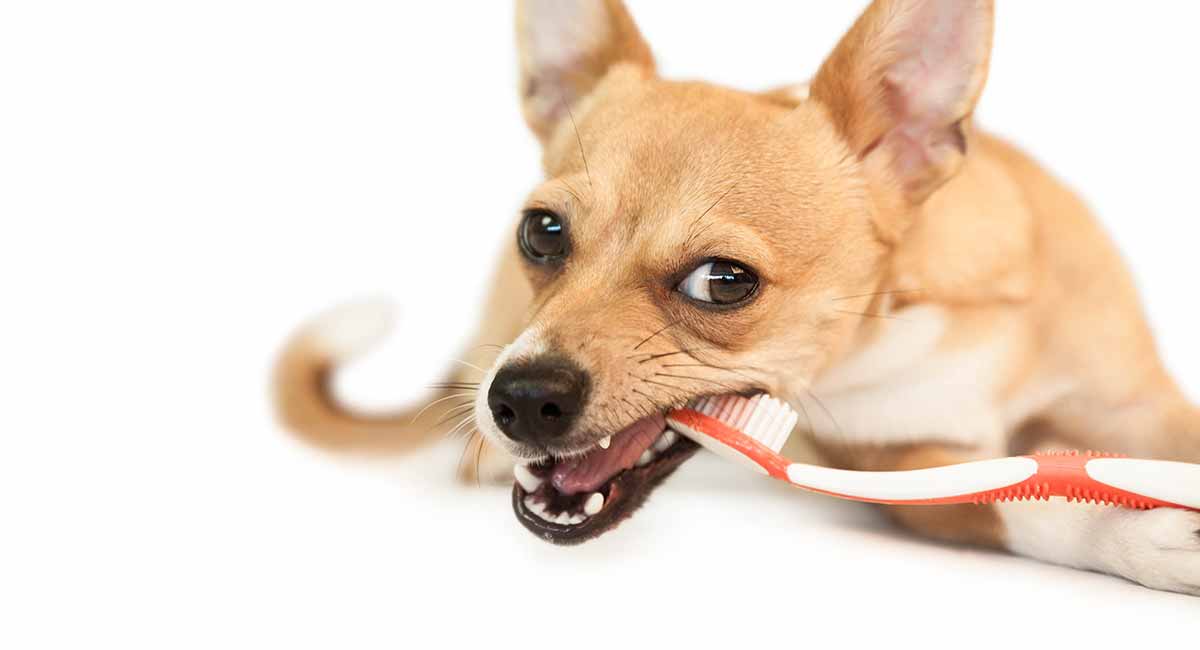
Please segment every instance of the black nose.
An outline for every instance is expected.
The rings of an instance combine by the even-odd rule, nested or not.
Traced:
[[[582,409],[588,385],[587,374],[569,361],[553,357],[518,364],[501,369],[494,378],[488,394],[488,402],[494,421],[504,434],[516,441],[540,446],[559,438],[566,433]]]

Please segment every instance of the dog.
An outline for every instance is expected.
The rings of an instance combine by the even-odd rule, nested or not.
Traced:
[[[449,402],[475,429],[472,470],[489,478],[516,472],[512,503],[519,523],[546,541],[580,543],[614,528],[699,447],[665,430],[664,414],[703,395],[767,393],[786,399],[804,414],[792,441],[813,448],[829,465],[856,470],[907,470],[1055,448],[1091,448],[1143,457],[1200,462],[1200,414],[1164,370],[1129,274],[1116,250],[1080,200],[1024,153],[977,128],[971,118],[988,74],[995,11],[991,0],[874,0],[807,84],[755,93],[659,78],[649,46],[621,0],[518,0],[516,13],[523,115],[543,148],[544,182],[528,196],[500,268],[475,345],[506,343],[478,384],[465,368],[451,373],[434,405]],[[1200,514],[1179,510],[1134,510],[1053,500],[982,505],[884,507],[900,525],[935,540],[1002,549],[1048,562],[1120,576],[1152,588],[1200,595]],[[341,406],[328,387],[339,366],[367,350],[387,329],[383,312],[370,305],[337,309],[302,328],[285,346],[276,369],[275,398],[282,421],[305,439],[328,449],[402,452],[430,440],[431,426],[413,423],[413,413],[366,417]]]

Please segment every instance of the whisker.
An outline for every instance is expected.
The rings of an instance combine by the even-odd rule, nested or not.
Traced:
[[[657,407],[657,401],[651,396],[638,390],[637,388],[631,388],[630,391],[640,396],[648,402],[649,408],[653,409]]]
[[[575,119],[569,105],[564,102],[564,106],[567,111],[575,133],[581,157],[582,158],[590,188],[594,194],[594,188],[590,174],[590,168],[585,154],[581,136]]]
[[[481,384],[477,383],[460,382],[448,382],[444,383],[429,384],[427,388],[446,390],[450,389],[467,390],[477,390]]]
[[[738,185],[745,174],[744,173],[724,192],[693,222],[693,226],[699,223],[728,196]],[[695,237],[697,237],[707,229],[707,227],[697,231],[695,229],[685,242],[685,247],[690,246]]]
[[[742,182],[751,169],[750,165],[745,165],[730,187],[725,190],[717,199],[713,204],[708,207],[701,215],[694,220],[689,228],[693,232],[685,241],[685,247],[690,245],[695,238],[704,231],[697,232],[693,229]],[[803,102],[794,107],[775,124],[775,129],[782,129],[787,120],[794,114],[805,104]],[[769,137],[775,137],[772,133]]]
[[[468,438],[463,447],[456,469],[457,473],[460,478],[464,475],[463,467],[466,460],[467,454],[470,448],[470,445],[473,440],[473,436],[472,438]]]
[[[818,405],[824,412],[825,414],[834,425],[842,439],[845,439],[845,434],[840,424],[833,415],[824,403],[810,388],[806,386],[805,389],[808,394]]]
[[[480,465],[484,447],[484,438],[476,430],[474,437],[478,439],[478,447],[475,456],[475,478],[477,487],[481,486],[480,469]]]
[[[680,387],[649,379],[643,379],[640,380],[644,383],[659,386],[671,390],[676,391],[685,396],[689,395],[687,391]]]
[[[668,324],[645,339],[635,346],[632,350],[636,351],[646,343],[658,336],[673,326],[677,325],[682,321],[676,320]]]
[[[646,417],[650,414],[644,406],[640,406],[622,396],[620,399],[626,404],[633,408],[632,416],[636,419],[640,419],[640,417]]]
[[[475,370],[483,374],[487,374],[487,371],[480,367],[460,359],[453,359],[452,361],[454,362]]]
[[[654,376],[659,377],[671,378],[684,380],[704,382],[719,386],[736,393],[735,389],[724,383],[714,380],[702,377],[693,377],[669,374],[665,373],[655,373]]]
[[[813,423],[809,413],[807,409],[804,405],[802,400],[796,400],[796,404],[800,409],[805,418],[808,428],[808,433],[813,433]]]
[[[443,397],[442,397],[430,403],[420,410],[413,418],[409,424],[415,424],[421,416],[434,406],[445,401],[456,398],[471,397],[473,402],[473,393],[458,393]]]
[[[663,353],[644,353],[637,355],[632,355],[626,358],[632,359],[642,355],[647,357],[637,363],[642,364],[647,362],[662,358],[683,354],[689,355],[693,352],[712,350],[716,350],[718,348],[692,348],[690,349],[684,349]]]
[[[905,318],[890,315],[865,312],[860,312],[838,309],[837,312],[850,315],[875,318],[879,319],[890,320],[905,322],[912,322]]]
[[[435,428],[442,425],[455,418],[469,412],[474,408],[474,402],[453,407],[443,414],[443,418],[434,425]]]
[[[659,367],[664,368],[685,368],[694,367],[711,369],[734,373],[752,380],[753,378],[741,371],[743,370],[767,374],[762,369],[751,366],[740,366],[728,367],[701,362],[697,359],[698,363],[683,364],[685,363],[668,364],[664,364]]]
[[[578,203],[583,204],[584,202],[579,193],[572,185],[565,180],[559,181],[564,185],[564,189],[574,198],[575,198]]]
[[[855,299],[867,298],[891,295],[897,295],[917,293],[923,293],[924,289],[913,289],[909,290],[898,290],[882,291],[873,293],[854,295],[836,298],[832,301],[843,301]]]
[[[461,433],[464,433],[463,427],[473,424],[475,419],[473,415],[469,415],[459,422],[454,428],[447,432],[446,437],[453,437]]]

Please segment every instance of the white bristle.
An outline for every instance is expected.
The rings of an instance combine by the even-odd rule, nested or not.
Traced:
[[[781,403],[776,400],[772,400],[772,403],[766,415],[766,420],[762,428],[762,438],[759,440],[769,447],[777,436],[778,431],[778,427],[785,413]]]
[[[794,412],[781,403],[778,415],[772,425],[772,435],[771,442],[767,444],[772,450],[777,451],[781,449],[791,431],[790,421]]]
[[[777,451],[782,449],[795,426],[798,420],[798,414],[790,409],[786,409],[784,418],[777,429],[776,438],[771,444],[771,448]]]
[[[691,409],[720,421],[754,439],[777,453],[782,449],[799,419],[799,414],[783,401],[764,394],[758,394],[749,399],[734,395],[701,398],[692,404]]]
[[[744,400],[736,400],[728,421],[729,426],[736,428],[743,417],[748,407],[748,401]]]
[[[735,428],[741,430],[748,422],[761,399],[762,395],[756,395],[746,402],[746,407],[741,414],[738,420],[735,424]]]
[[[716,417],[724,422],[730,422],[731,420],[730,416],[738,400],[734,399],[727,399],[722,402],[721,407]]]
[[[755,439],[760,439],[761,426],[767,414],[771,402],[770,398],[765,398],[760,400],[747,422],[742,432]]]

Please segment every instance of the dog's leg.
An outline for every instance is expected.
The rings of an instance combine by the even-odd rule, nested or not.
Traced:
[[[1061,565],[1113,574],[1153,588],[1200,595],[1200,513],[1170,509],[1143,511],[1054,500],[1047,501],[1009,502],[988,505],[918,506],[886,506],[888,513],[900,524],[920,534],[941,541],[1007,549],[1015,553]],[[936,445],[916,445],[868,450],[857,449],[851,454],[827,453],[831,459],[854,469],[877,471],[921,469],[979,459],[963,450]]]
[[[1117,575],[1151,588],[1200,595],[1200,514],[1176,509],[1137,510],[1106,506],[1067,502],[1061,499],[1046,501],[1012,502],[997,504],[996,508],[1004,525],[1006,546],[1014,552],[1056,564]]]
[[[284,345],[274,372],[274,400],[279,417],[285,425],[304,441],[334,451],[374,454],[405,452],[437,438],[448,427],[435,425],[441,414],[467,417],[474,391],[468,383],[474,379],[469,368],[454,364],[444,381],[455,386],[451,392],[440,392],[407,411],[382,415],[359,414],[339,403],[329,386],[332,375],[347,360],[368,352],[391,328],[387,304],[367,303],[334,310],[304,327]],[[510,342],[521,329],[531,294],[514,250],[509,250],[502,259],[481,324],[467,350],[473,350],[484,344],[501,345]],[[511,477],[512,466],[506,454],[479,438],[469,439],[459,473],[467,482]],[[438,404],[432,402],[456,393],[461,395]],[[453,426],[460,419],[452,418],[442,424]]]
[[[1007,546],[1015,552],[1059,564],[1119,575],[1149,587],[1200,595],[1200,513],[1173,509],[1143,511],[1104,506],[1069,503],[1058,499],[1047,502],[1017,502],[998,504],[997,508],[1004,525]],[[1188,403],[1168,381],[1148,383],[1149,388],[1112,402],[1074,397],[1046,416],[1053,428],[1069,439],[1103,451],[1123,453],[1138,457],[1200,462],[1200,410]]]

